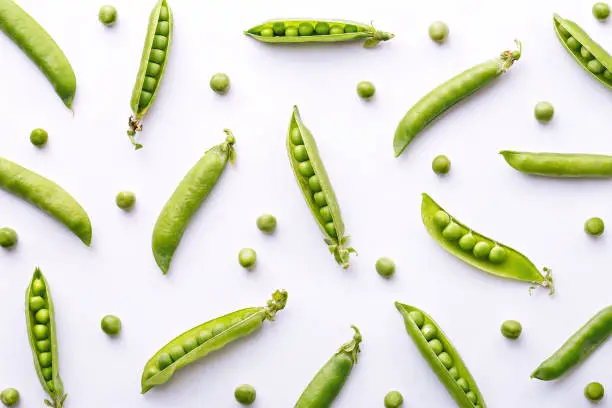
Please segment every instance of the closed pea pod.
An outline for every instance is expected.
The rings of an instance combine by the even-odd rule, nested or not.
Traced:
[[[132,115],[129,119],[127,133],[135,149],[139,149],[143,146],[135,141],[135,133],[142,130],[142,119],[154,102],[163,77],[172,41],[173,31],[173,14],[166,0],[159,0],[150,15],[148,28],[137,77],[132,94],[131,103]]]
[[[276,290],[265,307],[254,307],[242,309],[217,318],[197,326],[183,333],[172,340],[159,350],[145,365],[142,376],[141,383],[143,395],[152,388],[167,383],[176,371],[196,361],[236,340],[247,336],[259,329],[266,320],[273,321],[277,312],[285,307],[288,296],[287,292],[283,290]],[[185,343],[197,341],[197,346],[190,351],[184,349]]]
[[[527,174],[548,177],[571,178],[612,178],[612,156],[595,154],[575,153],[525,152],[504,150],[500,153],[509,165],[517,171]]]

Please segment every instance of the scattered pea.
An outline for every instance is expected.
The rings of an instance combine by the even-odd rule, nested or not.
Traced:
[[[381,276],[387,278],[391,277],[395,271],[395,264],[393,260],[387,257],[382,257],[377,260],[375,265],[377,273]]]
[[[250,269],[254,267],[256,263],[256,251],[251,248],[244,248],[240,250],[238,258],[241,266],[247,269]]]
[[[33,130],[32,131],[30,135],[30,141],[33,145],[37,147],[41,147],[45,146],[48,140],[48,132],[41,128],[37,128]]]
[[[597,236],[599,236],[603,234],[605,228],[604,223],[602,219],[598,217],[594,217],[587,220],[584,227],[586,233],[590,235]]]
[[[113,315],[107,315],[103,317],[101,323],[101,327],[104,332],[109,335],[112,336],[119,334],[122,326],[121,321],[119,318]]]
[[[7,388],[0,393],[0,402],[2,402],[5,406],[10,407],[15,405],[19,402],[20,396],[18,391],[14,388]]]
[[[368,100],[374,96],[375,92],[375,87],[372,82],[366,81],[362,81],[358,83],[357,88],[357,93],[359,97],[363,99]]]
[[[389,391],[391,392],[387,393],[384,399],[384,404],[385,408],[398,408],[402,406],[403,404],[403,397],[401,393],[397,391]]]
[[[587,399],[591,401],[600,401],[604,396],[604,388],[601,383],[596,382],[592,382],[588,384],[587,385],[584,390],[584,394]]]
[[[554,114],[554,107],[551,102],[545,101],[541,101],[543,102],[539,102],[535,105],[534,114],[536,119],[540,122],[548,122],[553,118]]]
[[[0,246],[4,248],[9,248],[13,247],[17,244],[18,240],[18,236],[15,230],[7,227],[2,227],[4,228],[0,228]]]
[[[267,234],[271,234],[275,232],[277,224],[277,219],[273,215],[267,214],[263,214],[257,218],[256,223],[258,229],[263,232]]]
[[[603,2],[598,2],[593,5],[592,9],[592,13],[595,18],[601,21],[603,21],[607,19],[610,15],[610,8],[608,4]]]
[[[126,211],[130,210],[134,207],[136,200],[135,194],[130,191],[122,191],[117,194],[116,199],[116,205],[121,209]]]
[[[98,17],[100,22],[107,26],[112,26],[115,24],[117,17],[117,12],[116,8],[110,5],[104,5],[99,9]]]
[[[443,155],[437,155],[432,162],[432,169],[436,174],[441,175],[447,174],[450,171],[451,163],[447,156]]]
[[[438,21],[431,24],[428,29],[429,37],[434,41],[440,44],[444,42],[447,38],[449,33],[449,29],[446,23]]]
[[[213,75],[210,81],[210,86],[213,91],[219,94],[223,95],[227,93],[230,87],[230,80],[228,76],[223,73],[218,73]]]
[[[244,405],[250,405],[255,401],[256,397],[256,391],[253,386],[246,384],[238,386],[235,390],[234,395],[236,400],[240,403]]]
[[[522,331],[522,327],[521,323],[515,320],[505,320],[501,326],[501,332],[503,336],[509,339],[516,339],[521,336]]]

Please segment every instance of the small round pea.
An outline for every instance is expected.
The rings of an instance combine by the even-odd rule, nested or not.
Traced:
[[[344,29],[343,27],[338,25],[331,26],[329,34],[332,35],[344,34]]]
[[[44,282],[40,279],[35,279],[32,285],[32,291],[34,295],[39,296],[43,295],[45,292],[45,286]]]
[[[455,380],[457,380],[460,378],[460,374],[457,368],[454,366],[455,367],[451,367],[448,371],[449,375]]]
[[[554,107],[551,102],[545,101],[541,101],[536,104],[534,110],[534,114],[536,119],[540,122],[548,122],[553,118],[554,114]]]
[[[330,27],[328,23],[324,22],[318,22],[315,26],[315,31],[317,35],[328,35],[330,31]]]
[[[10,407],[15,405],[19,402],[20,396],[18,391],[14,388],[7,388],[0,393],[0,402],[2,402],[5,406]]]
[[[612,82],[612,72],[606,69],[603,73],[603,76],[606,81],[611,82]]]
[[[445,228],[451,221],[449,214],[441,210],[438,210],[434,216],[434,222],[437,226],[441,228]]]
[[[440,361],[447,369],[451,367],[452,367],[453,363],[452,357],[446,352],[443,351],[443,352],[438,355],[438,357]]]
[[[112,26],[115,24],[117,17],[117,12],[116,8],[111,5],[104,5],[99,9],[98,17],[100,22],[107,26]]]
[[[271,234],[275,232],[277,224],[277,219],[273,215],[269,214],[262,214],[257,218],[256,223],[258,229],[263,232],[267,234]]]
[[[130,191],[120,191],[116,196],[116,205],[121,209],[126,211],[130,210],[134,207],[136,200],[135,194]]]
[[[438,155],[433,159],[432,164],[432,169],[436,174],[441,175],[447,174],[450,170],[451,166],[451,163],[447,156],[443,155]]]
[[[298,30],[299,36],[309,36],[313,35],[314,31],[314,27],[309,23],[302,23],[298,26]]]
[[[450,241],[454,241],[459,239],[463,234],[463,228],[456,223],[452,222],[446,226],[442,232],[442,236],[446,239]]]
[[[567,44],[569,48],[575,51],[579,51],[580,47],[581,49],[581,44],[573,37],[569,37],[566,41]]]
[[[347,24],[344,28],[344,33],[356,33],[358,30],[357,26],[356,26],[352,24]]]
[[[470,390],[468,382],[464,378],[460,377],[460,378],[456,380],[457,384],[460,386],[463,391],[467,393]]]
[[[484,241],[480,241],[478,242],[477,242],[473,249],[473,254],[478,258],[482,259],[486,258],[489,254],[491,250],[491,245]]]
[[[601,383],[596,382],[592,382],[588,384],[587,385],[584,390],[584,394],[587,399],[591,401],[600,401],[604,396],[604,388]]]
[[[440,21],[436,21],[430,25],[428,30],[429,36],[432,40],[440,44],[444,42],[447,38],[449,33],[449,29],[446,23]]]
[[[516,339],[521,336],[522,331],[522,327],[521,323],[515,320],[507,320],[502,323],[501,328],[501,332],[503,336],[509,339]]]
[[[264,37],[272,37],[274,36],[274,32],[272,28],[263,28],[260,33],[261,36]]]
[[[409,316],[419,329],[423,326],[424,322],[424,316],[421,312],[417,311],[413,311],[409,313]]]
[[[605,67],[598,60],[594,59],[587,63],[587,67],[589,71],[595,74],[600,74],[605,71]]]
[[[314,192],[318,192],[322,190],[322,187],[321,187],[319,178],[315,175],[314,175],[309,178],[308,182],[310,189]]]
[[[403,402],[403,397],[401,393],[397,391],[389,391],[391,392],[387,393],[384,399],[384,404],[385,408],[398,408],[402,406]]]
[[[248,384],[244,384],[237,387],[234,392],[235,399],[240,403],[244,405],[250,405],[255,401],[256,397],[256,391],[254,387]]]
[[[297,27],[287,27],[285,30],[285,36],[290,37],[294,37],[298,36],[299,32]]]
[[[14,229],[6,227],[2,227],[4,228],[0,228],[0,246],[4,248],[9,248],[13,247],[17,244],[18,240],[18,235]]]
[[[421,331],[426,340],[431,340],[436,336],[437,332],[437,331],[436,327],[431,324],[427,323],[421,329]]]
[[[602,219],[598,217],[594,217],[589,219],[585,222],[584,228],[586,233],[590,235],[597,236],[599,236],[603,234],[605,228],[604,223]]]
[[[315,173],[314,169],[311,162],[309,161],[310,160],[299,163],[298,168],[299,171],[302,176],[306,177],[310,177],[314,175]]]
[[[434,339],[430,341],[429,340],[428,344],[432,351],[437,355],[438,355],[444,351],[443,345],[441,341],[437,339]]]
[[[42,324],[46,324],[49,323],[50,319],[50,313],[48,309],[43,308],[38,311],[35,315],[35,319],[38,323]]]
[[[376,262],[375,266],[376,270],[380,276],[387,278],[391,277],[395,271],[395,264],[393,260],[387,257],[380,257]]]
[[[249,269],[254,267],[256,263],[256,251],[251,248],[244,248],[240,250],[238,257],[239,262],[242,267]]]
[[[608,4],[603,2],[598,2],[593,5],[592,9],[592,13],[595,18],[601,21],[603,21],[607,19],[610,15],[610,8]]]
[[[36,324],[33,328],[33,334],[36,340],[44,340],[48,338],[49,334],[49,329],[46,325]]]
[[[581,50],[580,48],[580,53],[583,58],[588,61],[589,59],[590,61],[593,57],[592,53],[584,46],[582,46]]]
[[[370,99],[374,96],[375,92],[375,87],[372,82],[366,81],[362,81],[358,83],[357,88],[357,93],[359,97],[365,100],[369,100]]]
[[[122,325],[121,320],[117,317],[113,315],[105,315],[101,321],[101,327],[104,332],[108,335],[113,336],[118,335],[121,330]]]
[[[468,232],[468,233],[461,237],[458,242],[461,249],[465,251],[472,251],[475,246],[477,242],[476,238],[473,236],[471,232]]]
[[[298,145],[293,149],[293,153],[295,158],[298,162],[303,162],[309,160],[309,158],[307,150],[305,146],[303,145]]]
[[[48,140],[48,135],[47,131],[41,128],[35,128],[30,134],[30,141],[33,145],[37,147],[41,147],[45,146]]]
[[[46,306],[46,303],[44,299],[40,296],[37,296],[30,298],[29,302],[30,308],[33,312],[36,312]]]
[[[568,30],[562,25],[560,25],[557,27],[559,32],[562,36],[566,38],[570,36],[570,34]]]
[[[222,73],[216,73],[211,77],[210,84],[211,89],[218,94],[225,95],[228,91],[230,87],[230,79],[226,74]]]
[[[502,247],[498,245],[495,245],[491,250],[488,256],[490,261],[495,264],[499,264],[505,261],[507,257],[507,255],[506,250]]]
[[[274,35],[279,36],[284,36],[285,34],[285,29],[286,31],[285,24],[282,22],[277,22],[273,24],[273,29]]]

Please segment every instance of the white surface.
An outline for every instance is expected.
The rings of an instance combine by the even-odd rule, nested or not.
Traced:
[[[530,372],[596,312],[610,303],[609,236],[593,239],[582,232],[585,219],[599,215],[612,226],[610,181],[559,181],[527,177],[509,168],[497,151],[504,149],[576,152],[612,152],[610,92],[580,69],[558,42],[551,27],[553,11],[574,20],[605,47],[612,49],[611,25],[598,23],[591,15],[590,2],[552,1],[347,1],[171,1],[175,17],[175,39],[163,85],[140,139],[146,148],[134,153],[125,134],[131,96],[152,1],[115,0],[120,22],[110,30],[97,22],[97,2],[22,0],[21,4],[51,33],[72,62],[79,84],[72,117],[39,71],[5,36],[1,36],[0,154],[58,182],[81,202],[94,223],[93,247],[88,248],[60,224],[8,194],[0,192],[0,224],[13,226],[22,238],[16,252],[0,251],[0,387],[13,386],[21,391],[24,407],[42,406],[43,393],[32,365],[23,314],[24,292],[36,264],[40,266],[50,282],[56,307],[61,370],[68,398],[65,407],[237,407],[232,390],[241,383],[254,384],[259,395],[253,407],[290,408],[315,373],[352,333],[349,324],[357,324],[364,336],[360,358],[335,407],[381,407],[385,393],[394,388],[405,394],[405,407],[451,407],[455,405],[407,335],[393,301],[398,300],[422,308],[436,319],[462,355],[490,407],[588,407],[582,387],[595,380],[611,387],[612,345],[605,345],[565,380],[547,383],[529,379]],[[543,288],[530,297],[524,284],[497,279],[471,268],[444,252],[427,234],[420,220],[420,193],[425,191],[464,223],[523,252],[539,266],[552,267],[558,292],[552,299]],[[180,371],[167,385],[140,396],[140,377],[145,362],[168,340],[197,324],[242,307],[264,305],[273,290],[283,287],[290,293],[287,308],[257,334]],[[285,136],[294,103],[315,136],[339,200],[347,230],[360,254],[347,272],[340,270],[327,250],[296,184],[285,153]],[[176,185],[206,149],[222,141],[225,126],[235,131],[238,157],[189,226],[167,277],[155,266],[149,238],[157,215]],[[451,112],[415,140],[400,159],[393,159],[392,139],[398,121],[419,97],[450,77],[511,47],[515,37],[524,41],[524,55],[508,74]],[[370,21],[397,36],[374,50],[364,50],[359,43],[334,46],[272,47],[245,37],[242,31],[271,17],[325,17]],[[120,339],[110,340],[98,327],[107,312],[120,315],[124,326]],[[449,42],[439,47],[426,36],[429,22],[440,19],[450,24]],[[538,100],[552,100],[557,112],[553,121],[544,127],[533,119],[533,107]],[[276,236],[266,237],[255,228],[255,218],[265,211],[276,215],[280,223]],[[215,72],[227,72],[233,84],[230,93],[222,98],[208,89],[208,81]],[[126,215],[114,205],[114,195],[123,188],[135,191],[138,201],[134,212]],[[509,317],[523,322],[524,334],[517,343],[502,338],[498,327]],[[260,261],[255,272],[247,273],[236,262],[240,247],[255,247]],[[373,265],[379,256],[391,256],[397,263],[396,277],[386,282],[377,275]],[[431,159],[442,152],[452,158],[452,173],[441,179],[431,171]],[[368,79],[378,89],[374,100],[366,104],[355,95],[356,83]],[[50,131],[47,148],[39,151],[28,142],[29,132],[37,126]]]

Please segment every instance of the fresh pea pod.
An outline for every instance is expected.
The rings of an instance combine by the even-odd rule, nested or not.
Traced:
[[[486,408],[486,404],[474,379],[456,349],[435,321],[423,311],[411,306],[399,302],[395,302],[396,307],[403,317],[407,332],[415,343],[419,351],[460,408]]]
[[[394,34],[376,30],[373,26],[352,21],[338,20],[313,20],[291,19],[272,19],[245,31],[245,34],[259,41],[269,43],[329,43],[364,40],[364,48],[374,48],[379,42],[394,39]]]
[[[608,88],[612,88],[612,58],[609,53],[589,37],[584,30],[573,21],[564,19],[558,15],[554,14],[553,22],[556,35],[563,46],[580,66],[593,77]]]
[[[357,361],[360,350],[360,345],[362,337],[357,327],[351,326],[355,332],[352,340],[343,345],[339,349],[317,373],[302,393],[294,408],[329,408],[340,393]]]
[[[159,0],[150,15],[149,24],[141,58],[140,66],[133,90],[131,101],[132,116],[129,118],[127,134],[136,150],[143,146],[135,141],[135,133],[142,130],[142,120],[149,108],[153,105],[163,77],[171,46],[173,34],[173,14],[166,0]]]
[[[608,306],[600,311],[575,333],[551,356],[539,365],[531,375],[531,378],[535,378],[546,381],[554,380],[562,376],[581,363],[587,358],[601,345],[607,340],[612,332],[612,306]]]
[[[608,178],[612,177],[612,156],[593,154],[571,153],[551,153],[545,152],[537,153],[502,150],[500,153],[512,168],[523,173],[547,177],[574,178]]]
[[[302,122],[297,106],[294,106],[292,117],[290,123],[286,145],[291,166],[302,193],[312,214],[325,237],[324,240],[339,265],[345,269],[349,267],[349,255],[356,252],[354,248],[346,247],[350,236],[344,234],[344,226],[339,205],[325,168],[318,151],[314,137]]]
[[[545,276],[541,274],[532,262],[525,256],[516,250],[485,236],[467,227],[449,214],[428,195],[423,192],[421,211],[422,220],[429,234],[440,246],[455,257],[480,270],[498,277],[532,283],[549,289],[549,294],[554,294],[554,286],[551,271],[544,267]]]
[[[223,172],[229,160],[233,165],[235,158],[235,152],[234,147],[235,139],[230,130],[225,129],[227,136],[225,142],[215,146],[205,152],[204,156],[194,165],[179,184],[172,195],[166,203],[158,217],[152,235],[152,249],[157,264],[165,275],[168,271],[174,254],[180,242],[184,232],[191,218],[212,190]]]
[[[45,400],[45,404],[50,407],[61,408],[67,396],[64,392],[63,384],[59,374],[59,365],[54,308],[50,290],[47,282],[40,269],[37,266],[26,292],[26,322],[28,336],[33,356],[35,369],[41,384],[51,400]]]
[[[57,184],[15,163],[0,157],[0,188],[5,190],[19,197],[42,210],[59,221],[67,227],[88,246],[91,244],[92,230],[90,220],[86,212],[74,198]]]
[[[437,87],[419,100],[406,114],[399,124],[396,130],[393,143],[395,157],[399,156],[417,135],[439,116],[460,101],[471,95],[510,69],[514,62],[520,59],[522,44],[516,39],[518,49],[514,51],[505,51],[498,57],[475,66],[463,72]]]
[[[77,86],[74,72],[66,56],[46,30],[42,27],[26,12],[12,0],[0,0],[0,29],[33,61],[47,78],[67,108],[71,109]]]
[[[143,395],[152,388],[167,383],[176,371],[196,361],[238,339],[248,336],[261,327],[264,321],[268,320],[273,321],[277,312],[284,308],[288,298],[286,290],[276,290],[265,307],[256,307],[246,308],[217,318],[197,326],[183,333],[172,340],[159,350],[145,365],[141,382]]]

